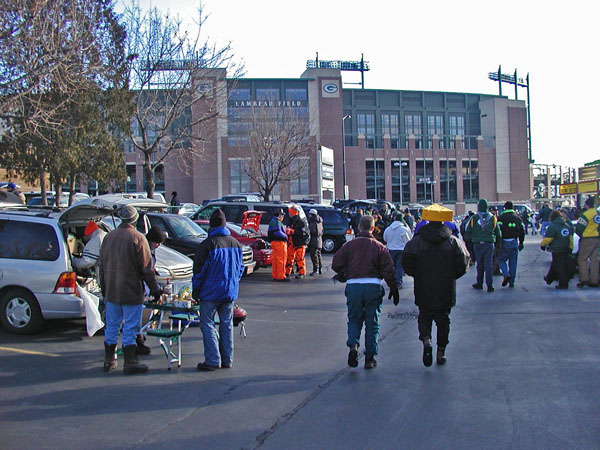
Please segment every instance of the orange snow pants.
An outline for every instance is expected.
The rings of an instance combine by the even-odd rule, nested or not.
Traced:
[[[294,263],[295,261],[298,268],[298,275],[305,275],[306,273],[305,252],[306,246],[294,247],[293,245],[289,245],[287,251],[286,271],[286,275],[290,275],[292,271]]]
[[[271,241],[272,255],[272,279],[285,279],[285,269],[287,257],[287,242],[281,241]]]

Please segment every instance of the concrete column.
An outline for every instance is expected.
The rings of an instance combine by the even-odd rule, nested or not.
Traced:
[[[417,193],[416,172],[416,168],[417,160],[416,162],[415,141],[415,137],[412,133],[408,137],[409,168],[410,199],[411,203],[417,203]]]
[[[384,180],[385,190],[385,199],[391,202],[392,196],[392,184],[391,175],[392,171],[391,158],[391,142],[389,133],[383,136],[383,144],[384,166],[384,170],[385,176]]]
[[[433,187],[433,203],[441,203],[441,199],[440,162],[439,138],[436,134],[432,139],[433,143],[433,150],[432,148],[433,156],[433,179],[435,183]]]

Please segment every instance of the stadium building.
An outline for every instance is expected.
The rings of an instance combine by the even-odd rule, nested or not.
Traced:
[[[197,80],[205,89],[217,83],[227,82],[227,89],[218,90],[221,115],[211,123],[211,139],[206,145],[206,157],[191,162],[191,170],[183,170],[180,165],[167,159],[165,166],[156,170],[156,191],[177,191],[181,201],[198,203],[227,194],[257,190],[243,169],[250,159],[249,142],[252,113],[258,108],[273,110],[273,118],[283,109],[294,112],[296,118],[309,124],[311,145],[303,160],[293,163],[291,169],[301,172],[296,179],[276,187],[274,198],[284,200],[309,198],[326,203],[338,198],[370,198],[385,199],[401,205],[440,203],[460,214],[475,207],[479,197],[494,201],[530,201],[532,182],[528,149],[527,111],[525,102],[501,96],[465,93],[344,88],[341,69],[309,68],[298,78],[221,80],[217,77]],[[144,189],[142,162],[138,154],[126,153],[128,180],[126,191],[140,191]]]

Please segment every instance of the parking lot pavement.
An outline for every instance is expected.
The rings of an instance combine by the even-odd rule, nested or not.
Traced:
[[[540,237],[527,236],[525,250],[519,254],[519,271],[514,289],[500,287],[501,277],[495,277],[495,293],[472,290],[475,268],[457,282],[457,305],[453,310],[447,366],[422,367],[411,278],[406,278],[398,307],[384,300],[378,368],[365,372],[360,359],[358,369],[347,368],[346,327],[344,285],[331,282],[330,256],[326,256],[324,277],[273,284],[269,271],[262,269],[242,281],[239,304],[248,310],[246,339],[236,333],[234,368],[207,373],[196,372],[195,365],[203,360],[200,330],[192,328],[185,334],[183,366],[169,373],[159,347],[151,340],[152,354],[142,359],[151,367],[148,375],[124,376],[120,370],[106,375],[102,371],[102,336],[87,337],[83,320],[51,322],[36,336],[15,336],[0,330],[0,434],[4,448],[181,448],[190,446],[216,448],[598,448],[600,401],[599,374],[600,290],[577,289],[572,281],[569,291],[558,291],[541,281],[550,261],[550,255],[539,250]]]

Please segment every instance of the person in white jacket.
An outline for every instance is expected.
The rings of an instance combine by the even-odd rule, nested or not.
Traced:
[[[83,249],[81,256],[74,256],[72,260],[73,265],[76,271],[82,272],[86,269],[95,269],[94,276],[98,273],[97,268],[101,245],[106,233],[98,227],[98,226],[94,221],[90,221],[85,228],[84,235],[88,240]]]
[[[401,289],[404,271],[402,265],[402,256],[406,243],[412,239],[413,235],[409,227],[405,224],[402,214],[397,214],[394,221],[385,229],[383,236],[386,245],[395,267],[395,273],[398,284],[398,288]]]

